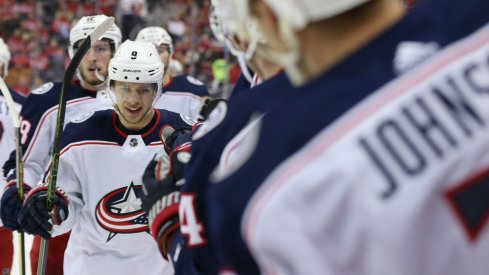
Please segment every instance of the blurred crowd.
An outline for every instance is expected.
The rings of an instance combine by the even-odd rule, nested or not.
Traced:
[[[174,74],[183,73],[191,75],[204,82],[212,90],[212,83],[234,83],[239,75],[239,67],[229,56],[222,45],[213,36],[208,24],[209,0],[194,1],[188,0],[168,0],[164,1],[144,0],[100,0],[96,1],[84,0],[43,0],[39,1],[31,0],[0,0],[0,35],[6,42],[12,54],[9,74],[6,80],[9,86],[27,95],[29,91],[47,81],[61,81],[65,68],[69,62],[67,50],[70,27],[73,21],[85,15],[92,15],[102,13],[116,18],[116,23],[120,26],[124,39],[134,39],[138,31],[145,26],[157,25],[166,28],[173,38],[175,50]]]

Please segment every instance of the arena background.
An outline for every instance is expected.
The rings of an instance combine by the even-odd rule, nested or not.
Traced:
[[[222,93],[227,94],[239,76],[240,71],[237,62],[231,58],[221,43],[214,39],[208,24],[209,0],[164,0],[160,1],[150,0],[124,0],[120,1],[110,0],[90,1],[78,0],[74,1],[48,0],[37,1],[33,0],[14,1],[10,0],[0,0],[0,36],[6,41],[12,54],[9,74],[6,80],[9,86],[25,94],[47,81],[61,81],[64,70],[69,61],[67,50],[69,31],[72,22],[85,15],[91,15],[103,13],[116,18],[116,22],[121,29],[124,39],[134,39],[138,31],[145,26],[157,25],[166,28],[173,37],[175,49],[175,74],[182,73],[191,75],[205,83],[212,93]]]

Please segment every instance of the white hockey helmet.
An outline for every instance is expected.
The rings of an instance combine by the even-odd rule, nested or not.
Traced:
[[[154,45],[146,42],[126,40],[124,43],[122,43],[109,63],[109,72],[108,77],[110,86],[113,81],[118,81],[136,83],[157,83],[157,91],[155,101],[161,94],[162,84],[163,80],[164,66]]]
[[[345,12],[371,0],[303,0],[299,1],[295,0],[262,0],[273,10],[277,18],[279,30],[285,43],[290,49],[288,52],[268,52],[267,57],[273,62],[284,67],[285,71],[294,85],[301,85],[305,80],[303,74],[298,67],[300,52],[299,42],[295,32],[303,29],[310,23],[327,19]],[[230,19],[232,23],[229,26],[241,25],[241,29],[252,21],[254,21],[249,9],[249,0],[229,0],[221,3],[226,3],[226,10],[236,13]]]
[[[269,5],[272,10],[274,10],[279,20],[283,20],[287,22],[295,29],[298,30],[302,29],[312,22],[319,21],[336,16],[360,5],[370,0],[307,0],[296,1],[294,0],[262,0]]]
[[[7,76],[8,72],[8,68],[11,57],[11,55],[7,45],[4,42],[2,38],[0,38],[0,64],[3,64],[4,72],[4,78]]]
[[[163,44],[168,46],[170,50],[170,54],[172,54],[174,50],[173,45],[173,41],[170,35],[169,34],[164,28],[156,26],[151,26],[142,29],[139,31],[135,40],[136,41],[140,41],[152,43],[157,46]]]
[[[211,30],[213,34],[217,40],[223,43],[225,42],[225,37],[223,27],[222,18],[220,15],[220,9],[219,0],[211,0],[211,2],[209,14],[209,23]]]
[[[108,18],[106,15],[100,14],[101,15],[88,16],[84,16],[73,25],[69,37],[70,42],[68,50],[70,58],[72,58],[75,51],[74,47],[75,43],[85,38],[89,35],[102,23]],[[118,26],[114,23],[109,29],[102,37],[111,40],[114,44],[114,51],[116,51],[122,40],[122,35],[120,30]]]
[[[209,19],[211,29],[215,37],[220,41],[224,43],[227,48],[233,55],[237,57],[241,70],[246,79],[251,83],[253,77],[248,68],[247,63],[253,56],[257,47],[258,43],[265,43],[265,40],[257,26],[256,21],[248,16],[247,19],[243,16],[249,12],[243,12],[242,9],[248,9],[248,0],[240,0],[240,2],[236,2],[237,5],[230,5],[221,0],[211,0]],[[246,41],[248,45],[246,49],[239,48],[235,43],[235,37],[242,41]]]

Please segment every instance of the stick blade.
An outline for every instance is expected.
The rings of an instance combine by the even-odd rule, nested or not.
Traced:
[[[114,23],[115,20],[114,17],[108,17],[107,19],[92,32],[89,37],[90,37],[91,44],[93,47],[93,44],[101,38],[110,28]]]

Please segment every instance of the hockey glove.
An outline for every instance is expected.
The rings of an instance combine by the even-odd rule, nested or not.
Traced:
[[[221,98],[206,98],[202,105],[200,110],[199,112],[198,121],[200,121],[201,122],[206,120],[210,114],[216,107],[219,103],[220,102],[225,102],[227,101]]]
[[[68,200],[63,191],[59,188],[57,188],[53,196],[53,208],[50,212],[46,206],[47,190],[47,185],[40,185],[29,192],[24,202],[24,204],[19,214],[18,221],[22,230],[31,234],[38,235],[47,240],[51,238],[51,234],[50,232],[53,226],[61,224],[68,216]]]
[[[5,227],[6,227],[13,231],[19,229],[19,225],[17,221],[18,219],[19,212],[22,207],[22,202],[18,196],[18,189],[16,184],[16,180],[11,180],[6,186],[3,194],[1,198],[0,207],[0,213],[1,219]],[[24,192],[25,194],[31,190],[31,187],[25,184],[24,185]]]
[[[166,260],[169,249],[169,244],[174,232],[179,228],[179,202],[180,196],[179,187],[184,183],[183,174],[184,165],[188,162],[190,155],[190,143],[184,143],[173,150],[170,154],[169,159],[166,155],[157,157],[149,163],[145,171],[143,178],[144,191],[141,199],[143,207],[148,214],[149,225],[151,233],[158,243],[162,254]]]

